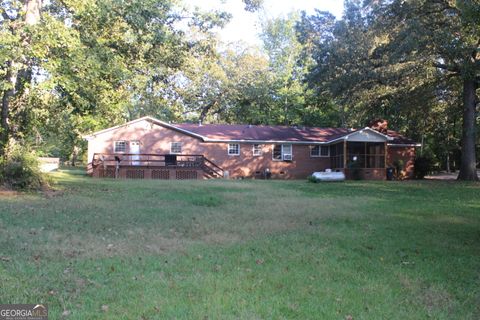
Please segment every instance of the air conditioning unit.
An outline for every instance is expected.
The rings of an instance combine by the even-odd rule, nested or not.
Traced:
[[[291,161],[292,159],[292,155],[290,154],[284,154],[283,156],[283,160],[287,161]]]

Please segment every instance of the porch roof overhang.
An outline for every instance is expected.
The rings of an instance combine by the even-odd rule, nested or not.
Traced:
[[[344,141],[357,142],[382,142],[393,141],[394,138],[368,127],[354,131],[346,135],[330,141],[327,143],[332,144],[338,142]]]

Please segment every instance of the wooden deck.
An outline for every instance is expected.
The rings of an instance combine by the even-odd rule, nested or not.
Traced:
[[[88,168],[88,173],[92,176],[98,178],[139,179],[181,180],[194,179],[203,179],[222,178],[224,175],[223,169],[218,166],[206,158],[202,155],[142,154],[103,154],[95,153],[92,162]]]

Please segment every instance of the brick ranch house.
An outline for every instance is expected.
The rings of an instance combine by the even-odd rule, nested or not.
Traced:
[[[150,179],[197,179],[227,177],[236,178],[266,178],[303,179],[315,172],[328,169],[345,172],[348,179],[352,177],[351,165],[354,161],[362,179],[386,179],[386,168],[398,163],[402,163],[401,174],[406,178],[412,177],[416,143],[387,128],[385,120],[378,120],[369,127],[358,129],[274,126],[237,125],[215,124],[173,124],[164,122],[151,117],[145,117],[84,136],[88,143],[88,172],[94,177],[108,177]]]

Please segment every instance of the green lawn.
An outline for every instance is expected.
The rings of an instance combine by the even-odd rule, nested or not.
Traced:
[[[480,184],[465,184],[453,182],[355,182],[315,184],[299,181],[122,181],[90,179],[75,171],[56,173],[57,188],[65,191],[52,197],[34,194],[12,196],[0,195],[0,303],[47,303],[51,319],[344,319],[480,319]]]

